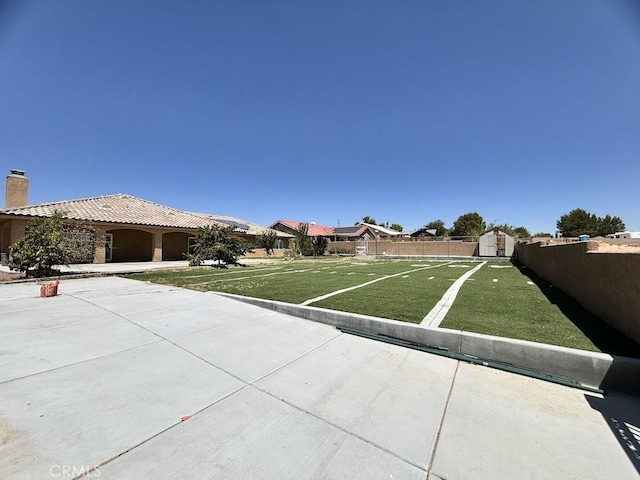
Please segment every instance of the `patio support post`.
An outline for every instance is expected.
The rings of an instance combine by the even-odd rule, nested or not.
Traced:
[[[153,253],[152,262],[158,262],[162,261],[163,245],[162,247],[163,239],[163,232],[153,232]]]
[[[106,228],[95,227],[95,240],[94,258],[93,263],[100,264],[106,263],[105,240]]]

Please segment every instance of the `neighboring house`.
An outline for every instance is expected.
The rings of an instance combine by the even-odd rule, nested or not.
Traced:
[[[367,223],[361,223],[358,225],[364,225],[370,228],[374,233],[376,237],[383,238],[397,238],[405,236],[407,234],[404,232],[399,232],[396,230],[390,229],[379,225],[375,225]]]
[[[605,236],[608,238],[617,239],[640,239],[640,232],[631,232],[628,231],[624,232],[617,232],[613,234],[609,234]]]
[[[187,212],[124,194],[109,195],[32,205],[28,205],[28,180],[21,171],[15,170],[7,177],[5,195],[5,209],[0,210],[0,251],[7,254],[10,245],[23,236],[30,220],[49,216],[58,211],[63,213],[66,218],[92,226],[95,230],[95,248],[93,263],[179,260],[183,259],[193,241],[198,228],[210,225],[235,226],[237,235],[253,243],[256,235],[270,231],[260,226],[234,217]],[[278,233],[283,239],[290,236]]]
[[[325,237],[332,241],[356,241],[362,239],[383,237],[384,238],[404,236],[404,233],[376,225],[365,223],[361,223],[351,227],[333,227],[317,225],[315,222],[308,222],[308,236],[312,236]],[[278,220],[267,228],[294,235],[303,222],[284,220]]]
[[[306,222],[301,222],[285,220],[278,220],[267,228],[291,235],[295,235],[301,225]],[[318,225],[314,222],[308,222],[308,228],[307,235],[313,237],[326,237],[330,239],[333,237],[333,227],[324,226]]]
[[[346,227],[335,227],[333,230],[333,235],[332,240],[337,241],[357,241],[363,239],[375,238],[376,234],[371,228],[364,224],[358,224],[358,225]]]
[[[429,237],[436,237],[437,235],[437,229],[430,229],[426,227],[421,227],[409,233],[410,238]]]

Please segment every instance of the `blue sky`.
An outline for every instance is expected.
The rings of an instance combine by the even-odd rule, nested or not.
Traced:
[[[640,3],[632,0],[440,1],[215,1],[26,0],[0,2],[0,165],[7,175],[12,167],[25,170],[30,180],[30,204],[122,192],[185,210],[232,215],[267,226],[278,219],[312,221],[327,225],[350,225],[366,215],[411,229],[441,218],[449,227],[460,214],[477,211],[486,221],[526,226],[531,232],[554,232],[557,218],[575,208],[622,217],[630,230],[640,230]]]

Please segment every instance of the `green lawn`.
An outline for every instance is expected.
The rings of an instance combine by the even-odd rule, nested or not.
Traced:
[[[586,311],[564,293],[554,288],[531,272],[514,266],[507,268],[496,268],[502,265],[489,263],[474,274],[473,280],[464,283],[453,306],[439,327],[513,338],[592,351],[599,351],[628,356],[638,356],[638,348],[636,344],[594,315]]]
[[[404,321],[415,323],[420,323],[456,279],[469,269],[462,268],[452,268],[445,264],[432,263],[436,267],[414,272],[405,276],[396,277],[379,282],[366,287],[350,291],[312,304],[313,306]]]
[[[478,264],[471,262],[440,262],[385,260],[362,261],[351,259],[303,259],[251,266],[222,269],[207,267],[129,275],[130,278],[204,291],[216,291],[350,312],[415,323],[420,323],[455,280]],[[454,329],[628,356],[638,356],[638,346],[598,318],[585,311],[570,298],[529,272],[505,262],[489,262],[464,283],[453,305],[440,327]],[[315,301],[311,300],[336,291],[368,283],[373,283]]]
[[[158,272],[131,275],[131,278],[205,291],[216,291],[298,304],[340,289],[348,288],[387,276],[410,272],[445,263],[441,262],[374,261],[364,262],[351,260],[301,260],[241,268],[215,269],[208,267],[186,270]],[[407,285],[417,280],[413,273],[408,273],[410,280],[406,282],[400,282],[400,285]],[[386,279],[372,285],[388,284],[395,279]],[[357,304],[354,308],[365,309],[369,306]],[[462,272],[457,270],[448,274],[459,276]],[[440,267],[423,271],[429,272],[444,269]]]

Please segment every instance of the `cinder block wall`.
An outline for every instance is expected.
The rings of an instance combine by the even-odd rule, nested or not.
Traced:
[[[354,241],[330,241],[327,251],[332,250],[338,250],[342,249],[347,250],[343,253],[355,254],[356,242]]]
[[[532,270],[539,276],[575,299],[579,304],[640,344],[640,254],[611,252],[597,252],[598,242],[582,242],[563,245],[543,245],[539,243],[527,244],[523,242],[517,244],[517,257],[519,262]]]
[[[478,242],[448,241],[399,241],[381,240],[377,242],[373,241],[368,242],[368,249],[367,254],[372,255],[414,255],[418,256],[422,255],[429,256],[472,256],[477,255],[478,246]]]

